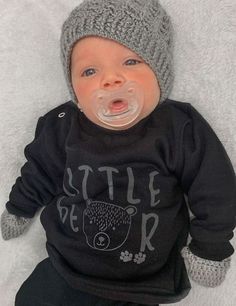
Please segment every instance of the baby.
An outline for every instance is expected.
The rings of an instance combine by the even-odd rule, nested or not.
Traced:
[[[25,153],[27,160],[11,192],[1,219],[2,235],[5,240],[18,236],[23,233],[39,208],[45,206],[40,217],[47,236],[46,246],[49,257],[41,262],[21,287],[16,296],[16,306],[61,305],[153,305],[175,303],[186,297],[191,287],[188,276],[201,285],[213,287],[220,285],[224,279],[234,250],[229,241],[233,236],[236,211],[236,184],[234,170],[223,146],[205,119],[189,104],[168,99],[173,83],[173,31],[170,19],[157,0],[87,0],[74,9],[63,25],[61,37],[61,57],[66,79],[72,100],[57,107],[39,118],[33,142],[26,146]],[[193,214],[191,221],[186,200]],[[187,247],[187,240],[189,232],[192,239]]]

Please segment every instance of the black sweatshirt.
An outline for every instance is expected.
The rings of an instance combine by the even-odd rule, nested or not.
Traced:
[[[191,287],[180,251],[186,244],[189,231],[192,238],[190,248],[193,253],[202,258],[214,260],[222,260],[230,256],[235,251],[229,241],[233,236],[236,211],[236,183],[234,170],[223,146],[205,119],[188,103],[166,100],[147,117],[129,129],[120,131],[106,129],[93,123],[70,101],[54,109],[38,120],[34,141],[25,147],[26,162],[10,194],[9,201],[6,205],[9,212],[18,216],[33,217],[38,208],[46,206],[41,214],[41,221],[47,236],[47,251],[54,266],[71,286],[106,298],[146,304],[169,303],[177,302],[187,295]],[[194,218],[190,221],[186,199],[186,195]]]

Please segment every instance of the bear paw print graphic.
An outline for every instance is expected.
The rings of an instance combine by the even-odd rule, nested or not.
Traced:
[[[121,252],[120,258],[123,262],[127,262],[132,261],[133,257],[133,254],[128,252],[127,249],[125,252]]]
[[[133,254],[126,250],[127,251],[121,252],[120,259],[124,262],[128,262],[133,260],[134,263],[139,264],[140,264],[144,262],[146,258],[146,254],[145,254],[141,252],[140,251],[137,255],[136,253],[133,259]]]
[[[133,261],[138,264],[140,264],[144,262],[146,258],[146,254],[145,254],[141,252],[137,253],[139,254],[135,254],[135,257]]]

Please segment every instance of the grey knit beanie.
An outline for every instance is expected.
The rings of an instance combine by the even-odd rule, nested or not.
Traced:
[[[169,17],[160,4],[158,0],[84,0],[81,4],[75,7],[63,24],[60,41],[61,45],[61,58],[66,80],[72,100],[76,103],[78,102],[72,86],[70,65],[72,49],[75,43],[80,39],[87,36],[98,36],[114,40],[130,49],[141,57],[151,68],[154,72],[158,80],[161,91],[160,102],[163,102],[168,96],[172,87],[173,81],[173,28]]]

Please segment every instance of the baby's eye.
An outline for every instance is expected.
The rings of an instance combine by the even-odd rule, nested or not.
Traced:
[[[125,64],[128,65],[134,65],[138,63],[141,63],[141,61],[134,59],[130,59],[126,61]]]
[[[89,76],[93,74],[94,72],[95,74],[95,69],[91,68],[87,69],[82,73],[82,76]]]

